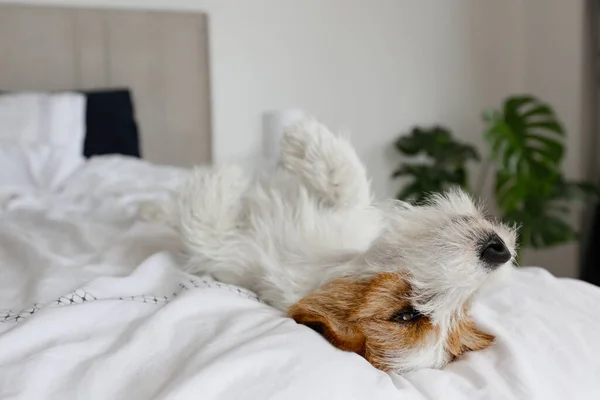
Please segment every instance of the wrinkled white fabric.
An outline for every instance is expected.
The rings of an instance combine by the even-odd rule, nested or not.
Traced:
[[[94,159],[61,182],[60,189],[18,197],[0,212],[0,394],[2,399],[393,399],[596,399],[600,393],[600,289],[582,282],[556,278],[541,268],[524,268],[510,272],[507,280],[487,289],[476,301],[472,313],[480,326],[497,337],[497,343],[484,351],[468,353],[442,370],[425,369],[402,376],[380,372],[357,355],[336,350],[314,332],[281,315],[243,289],[183,273],[178,268],[178,241],[172,230],[137,220],[136,209],[141,200],[171,195],[187,174],[184,170],[154,166],[139,160],[115,156]]]
[[[7,207],[9,202],[18,198],[31,197],[35,198],[55,192],[60,189],[60,185],[72,174],[84,165],[84,160],[82,156],[69,154],[68,149],[41,143],[36,144],[15,142],[0,142],[0,183],[0,209]]]

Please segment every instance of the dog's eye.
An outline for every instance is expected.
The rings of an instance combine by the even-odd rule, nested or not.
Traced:
[[[394,314],[391,318],[390,321],[402,324],[403,323],[407,323],[413,321],[417,319],[421,316],[416,310],[412,309],[403,309]]]

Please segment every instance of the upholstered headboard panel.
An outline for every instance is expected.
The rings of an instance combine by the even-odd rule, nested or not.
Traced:
[[[58,8],[0,4],[0,91],[41,90],[72,90],[118,88],[129,88],[133,94],[136,116],[139,128],[143,157],[152,162],[182,166],[211,163],[211,135],[207,20],[203,13]]]

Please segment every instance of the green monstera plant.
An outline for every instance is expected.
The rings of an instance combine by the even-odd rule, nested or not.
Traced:
[[[600,192],[599,187],[591,183],[569,180],[560,172],[565,152],[565,131],[552,107],[532,95],[509,97],[500,109],[486,110],[483,114],[485,125],[483,137],[489,148],[491,166],[495,169],[494,191],[500,215],[505,222],[519,226],[519,249],[549,247],[575,240],[578,236],[568,219],[572,209],[571,202],[598,199]],[[400,200],[420,202],[430,193],[443,191],[449,187],[457,185],[472,193],[467,172],[467,163],[480,161],[475,147],[455,140],[448,129],[436,127],[428,130],[416,128],[408,135],[401,136],[395,143],[396,149],[407,158],[394,173],[393,177],[405,177],[409,179],[397,196]],[[488,168],[482,168],[486,175]]]

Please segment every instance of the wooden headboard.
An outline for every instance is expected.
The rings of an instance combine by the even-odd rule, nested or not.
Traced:
[[[174,12],[114,10],[26,6],[0,4],[0,91],[36,90],[41,91],[123,88],[132,90],[141,137],[143,157],[151,162],[181,166],[211,163],[211,136],[207,15],[195,12],[178,13]]]

